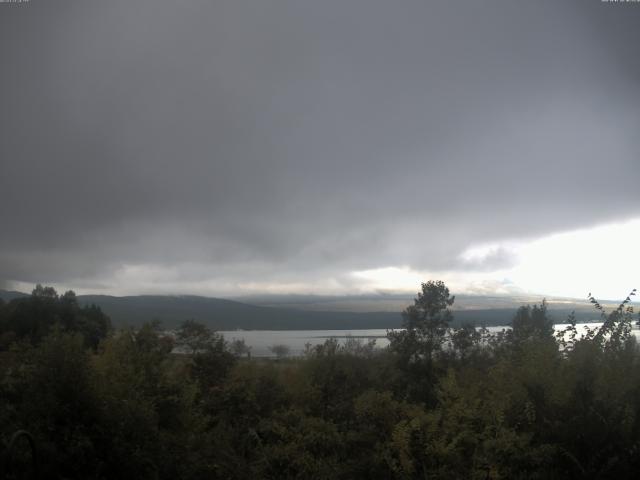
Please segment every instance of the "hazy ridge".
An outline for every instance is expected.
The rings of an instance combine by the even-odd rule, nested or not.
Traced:
[[[166,328],[173,328],[186,319],[194,319],[218,330],[290,330],[399,328],[402,323],[401,310],[412,303],[412,297],[408,295],[350,296],[338,297],[316,296],[277,296],[243,297],[243,301],[197,296],[142,295],[134,296],[78,295],[80,304],[97,304],[110,317],[115,326],[131,325],[135,326],[151,320],[159,319]],[[454,308],[454,326],[466,323],[491,326],[508,324],[519,305],[542,302],[542,297],[474,296],[458,296]],[[556,323],[563,323],[571,312],[575,310],[577,320],[585,322],[597,318],[592,307],[588,303],[572,299],[550,299],[549,312]],[[0,297],[6,301],[26,296],[25,293],[0,290]]]

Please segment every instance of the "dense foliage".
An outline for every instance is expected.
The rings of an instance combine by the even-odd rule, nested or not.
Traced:
[[[591,300],[603,315],[604,327],[579,337],[575,323],[555,335],[545,305],[520,308],[514,315],[512,328],[495,335],[472,327],[449,329],[454,299],[442,282],[428,282],[404,314],[404,330],[389,333],[390,346],[384,350],[351,338],[341,346],[335,339],[307,349],[303,358],[251,359],[247,345],[228,345],[223,338],[194,321],[186,321],[174,336],[152,323],[137,329],[110,330],[108,319],[95,307],[79,308],[71,292],[59,297],[53,289],[37,287],[32,296],[0,305],[0,433],[6,445],[14,431],[27,430],[35,441],[39,457],[32,462],[26,442],[1,449],[8,479],[36,463],[41,478],[97,479],[108,478],[228,479],[599,478],[633,478],[640,469],[640,354],[631,330],[633,312],[629,296],[615,311],[606,313],[595,299]]]

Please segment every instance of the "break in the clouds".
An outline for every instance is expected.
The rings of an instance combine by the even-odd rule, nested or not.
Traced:
[[[0,279],[13,284],[46,282],[86,291],[223,293],[264,292],[347,292],[375,286],[365,272],[416,272],[469,279],[468,289],[492,284],[526,289],[527,279],[497,278],[498,273],[514,268],[520,260],[503,246],[639,217],[640,132],[640,8],[633,4],[603,3],[598,0],[562,1],[264,1],[33,1],[0,4],[0,217]],[[481,245],[495,245],[486,257],[464,255]]]

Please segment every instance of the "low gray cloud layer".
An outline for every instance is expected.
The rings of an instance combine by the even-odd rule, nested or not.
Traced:
[[[205,282],[232,290],[235,283],[288,284],[311,290],[326,277],[348,286],[350,271],[399,265],[424,270],[465,269],[458,256],[469,246],[509,238],[531,238],[559,231],[638,216],[640,165],[640,28],[639,7],[588,1],[292,1],[32,1],[25,4],[0,4],[1,113],[0,120],[0,278],[13,282],[54,282],[107,290],[126,266],[158,267],[166,289]],[[143,288],[134,283],[124,286],[133,292]]]

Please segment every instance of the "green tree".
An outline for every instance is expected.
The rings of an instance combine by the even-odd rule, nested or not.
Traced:
[[[517,311],[512,321],[513,336],[516,341],[524,341],[534,339],[550,339],[554,336],[553,321],[548,315],[546,299],[540,305],[528,306],[521,306]]]
[[[288,356],[289,355],[291,350],[289,346],[284,344],[276,344],[269,347],[268,348],[276,357],[278,359],[282,359]]]
[[[177,346],[182,347],[187,353],[194,354],[207,348],[213,341],[217,340],[213,331],[204,324],[192,319],[190,319],[182,322],[182,323],[176,332],[176,342]]]
[[[449,326],[453,316],[449,308],[454,302],[455,297],[450,295],[449,290],[442,281],[431,281],[422,284],[422,288],[412,306],[408,307],[403,313],[403,324],[404,330],[392,331],[388,332],[389,348],[397,357],[400,370],[405,374],[404,383],[410,397],[424,401],[430,402],[434,401],[434,388],[437,378],[435,361],[445,342]]]
[[[251,358],[251,347],[247,345],[244,339],[234,339],[229,345],[229,350],[237,357],[241,357],[246,356],[247,358]]]
[[[223,383],[230,371],[237,361],[236,356],[228,351],[226,343],[222,335],[213,333],[208,343],[202,346],[191,358],[191,374],[200,387],[203,394],[208,394],[213,389]]]
[[[146,324],[138,330],[126,329],[106,341],[94,361],[94,365],[100,409],[99,423],[100,427],[99,450],[103,459],[102,475],[107,478],[184,478],[187,471],[197,470],[197,466],[190,464],[190,458],[198,456],[197,440],[204,422],[196,403],[197,387],[185,372],[181,363],[172,353],[173,341],[159,330],[157,325]],[[205,463],[199,466],[207,472]]]
[[[100,401],[95,392],[89,353],[80,334],[63,332],[60,327],[54,327],[39,345],[23,352],[21,362],[22,375],[15,379],[20,383],[14,386],[21,394],[18,403],[14,406],[20,426],[33,434],[37,441],[43,478],[86,478],[91,476],[99,462],[99,451],[95,442]]]
[[[38,283],[29,297],[15,299],[3,308],[3,319],[0,323],[1,334],[0,345],[7,343],[7,338],[28,340],[33,344],[38,344],[57,324],[63,331],[78,333],[82,335],[85,345],[95,349],[101,340],[107,337],[111,329],[110,319],[100,308],[94,305],[80,307],[74,292],[70,290],[60,297],[52,287],[44,287]]]
[[[403,313],[403,324],[404,330],[389,332],[390,349],[397,353],[409,362],[418,362],[430,359],[435,352],[441,350],[451,321],[453,316],[449,308],[454,302],[455,297],[450,295],[449,290],[442,281],[431,281],[422,284],[422,289],[414,301],[414,305],[407,307]]]

